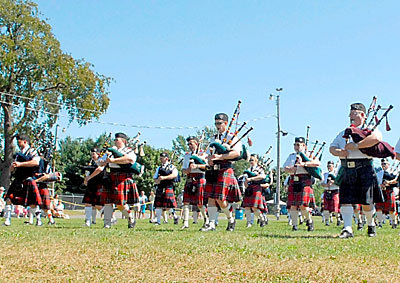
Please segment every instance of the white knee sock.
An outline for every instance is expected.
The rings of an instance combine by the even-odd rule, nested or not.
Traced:
[[[392,221],[392,225],[395,224],[397,224],[397,220],[396,213],[394,212],[390,212],[390,217]]]
[[[384,219],[384,217],[382,211],[376,211],[376,217],[379,224],[382,224]]]
[[[251,211],[248,207],[247,209],[246,207],[245,212],[247,223],[248,224],[252,223],[251,222]]]
[[[92,213],[91,217],[92,219],[90,220],[94,223],[96,223],[97,211],[96,207],[94,205],[92,208]]]
[[[203,205],[200,209],[202,215],[206,224],[210,223],[209,222],[209,219],[206,212],[206,207]]]
[[[234,222],[234,218],[232,217],[232,213],[230,211],[228,207],[221,209],[225,215],[226,215],[229,222],[232,223]]]
[[[290,215],[292,220],[292,224],[293,226],[297,226],[298,224],[298,217],[299,215],[297,210],[290,210]]]
[[[165,222],[168,222],[168,217],[167,212],[165,209],[162,213],[163,217]]]
[[[210,227],[215,228],[215,221],[217,216],[217,212],[218,210],[216,206],[209,206],[208,209],[209,219],[209,223]]]
[[[10,223],[11,222],[11,218],[12,206],[10,205],[6,205],[5,214],[6,221],[7,219]],[[33,222],[33,217],[32,219],[32,224]]]
[[[29,215],[29,223],[32,224],[33,224],[34,220],[35,214],[36,209],[35,209],[31,207],[30,206]]]
[[[193,211],[193,220],[196,224],[198,221],[198,212],[197,211]]]
[[[340,210],[341,212],[344,224],[344,229],[350,232],[351,233],[353,232],[352,227],[352,220],[354,212],[354,210],[352,206],[351,205],[347,205],[345,206],[341,206]]]
[[[364,210],[363,212],[366,217],[367,221],[367,225],[370,226],[375,226],[375,223],[373,217],[376,211],[374,206],[372,209],[373,210],[367,211]]]
[[[122,209],[124,210],[121,210],[122,215],[127,219],[128,219],[128,221],[132,223],[135,222],[135,215],[134,213],[130,213],[132,212],[126,208]]]
[[[85,207],[85,220],[86,222],[90,222],[92,211],[92,207]]]
[[[160,208],[156,208],[155,213],[156,211],[156,215],[157,223],[159,223],[160,225],[161,221],[162,209]]]
[[[323,213],[325,219],[325,223],[329,223],[330,219],[330,212],[328,210],[324,210]]]
[[[37,205],[35,213],[37,221],[40,222],[41,220],[41,208],[38,206]]]
[[[302,208],[301,213],[305,220],[308,220],[309,222],[313,222],[312,221],[311,215],[308,209],[306,208],[307,209],[303,209]]]
[[[183,210],[184,226],[188,227],[189,225],[189,205],[184,205]]]
[[[105,205],[104,206],[104,225],[108,225],[111,226],[111,220],[113,216],[113,206],[111,204],[107,204]]]
[[[361,219],[361,215],[359,210],[354,210],[353,208],[354,212],[354,215],[356,220],[356,224],[357,224],[362,221]],[[342,216],[343,218],[343,215]]]

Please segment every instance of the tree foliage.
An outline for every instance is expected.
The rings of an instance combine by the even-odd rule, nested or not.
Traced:
[[[60,111],[68,114],[70,122],[75,121],[79,124],[83,125],[99,117],[109,106],[108,87],[112,79],[97,73],[93,70],[93,65],[81,59],[76,60],[69,54],[62,51],[59,42],[52,33],[50,25],[43,19],[35,3],[29,0],[0,0],[0,118],[3,125],[3,130],[0,134],[4,141],[4,153],[0,168],[3,172],[1,181],[2,185],[8,186],[9,176],[8,169],[12,162],[13,146],[13,134],[18,133],[26,133],[34,139],[34,134],[37,129],[45,129],[49,131],[56,122]]]

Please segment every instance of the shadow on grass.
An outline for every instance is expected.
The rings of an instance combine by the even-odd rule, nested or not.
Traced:
[[[252,235],[255,237],[275,238],[286,239],[329,239],[341,239],[337,236],[339,235],[298,235],[294,234],[292,235],[284,234],[286,235],[268,234],[263,234],[261,235]]]

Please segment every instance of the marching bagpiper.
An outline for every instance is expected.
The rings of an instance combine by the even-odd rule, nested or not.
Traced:
[[[88,165],[83,168],[87,170],[87,172],[84,180],[84,184],[87,188],[82,201],[85,205],[85,226],[89,227],[93,224],[97,224],[96,223],[97,210],[102,210],[101,197],[101,193],[103,186],[104,166],[98,166],[99,154],[99,149],[95,147],[91,151],[91,159]]]
[[[258,158],[256,154],[252,154],[250,158],[250,163],[251,167],[243,173],[247,176],[245,180],[244,184],[246,188],[244,194],[243,201],[241,206],[245,208],[245,212],[247,223],[247,228],[252,227],[251,218],[251,212],[253,212],[255,217],[259,220],[260,227],[264,227],[267,222],[262,212],[265,208],[265,202],[262,193],[263,187],[260,185],[265,183],[266,176],[263,168],[258,165]]]
[[[241,195],[239,186],[233,170],[233,160],[239,157],[242,149],[242,146],[240,142],[236,142],[237,138],[235,137],[227,131],[228,117],[226,113],[219,113],[215,115],[215,125],[218,133],[211,141],[211,145],[217,141],[221,144],[225,141],[231,141],[233,146],[231,147],[229,151],[223,154],[213,153],[208,155],[208,164],[211,169],[206,171],[206,182],[205,197],[208,198],[208,210],[210,221],[210,223],[208,227],[202,229],[202,231],[215,231],[216,229],[215,223],[218,210],[217,205],[221,208],[222,212],[227,216],[228,222],[227,231],[234,231],[235,227],[235,220],[229,208],[229,202],[239,202]]]
[[[288,197],[287,206],[290,210],[290,214],[292,222],[292,231],[298,231],[298,209],[300,209],[302,216],[307,220],[308,231],[314,231],[314,225],[309,211],[309,207],[315,207],[315,200],[312,185],[312,177],[305,167],[315,168],[320,165],[320,161],[316,158],[308,158],[307,162],[305,159],[305,154],[306,146],[304,137],[296,137],[295,140],[294,147],[295,153],[290,154],[283,166],[285,171],[286,172],[290,173],[288,192]]]
[[[383,202],[379,202],[375,204],[376,211],[376,215],[378,222],[378,227],[382,229],[382,225],[384,218],[384,214],[389,214],[392,222],[392,228],[397,228],[396,207],[395,194],[394,189],[397,185],[398,181],[397,176],[389,171],[390,164],[386,158],[381,159],[381,164],[382,170],[377,173],[378,178],[378,182],[380,185],[383,192],[385,201]]]
[[[340,132],[330,145],[330,154],[337,156],[341,159],[341,166],[342,174],[338,174],[337,178],[341,179],[339,186],[340,210],[343,219],[344,225],[343,229],[339,237],[344,238],[354,237],[352,227],[353,208],[352,204],[361,204],[368,223],[368,234],[371,238],[376,235],[376,230],[375,223],[373,219],[375,212],[374,202],[383,202],[383,197],[378,184],[377,179],[373,165],[373,158],[360,150],[372,147],[382,141],[382,133],[377,129],[373,131],[367,136],[358,142],[354,142],[351,135],[348,139],[352,141],[347,143],[346,130]],[[365,106],[361,103],[353,103],[350,107],[350,112],[349,116],[351,121],[351,130],[357,131],[363,127],[365,123],[367,115]]]
[[[335,183],[336,174],[334,168],[334,161],[328,161],[327,166],[328,172],[325,171],[323,181],[321,184],[325,189],[323,195],[323,213],[325,221],[325,225],[329,227],[331,213],[335,215],[337,219],[337,226],[339,226],[341,222],[340,223],[339,208],[339,187]]]
[[[128,219],[128,228],[133,229],[136,223],[135,215],[132,212],[129,205],[135,205],[139,203],[139,196],[135,181],[132,178],[132,166],[136,161],[136,155],[133,149],[127,146],[128,136],[123,133],[116,133],[114,141],[115,147],[106,149],[111,153],[106,155],[106,160],[100,160],[98,164],[101,166],[107,166],[106,170],[108,171],[109,180],[109,184],[104,184],[101,196],[101,201],[104,205],[104,228],[109,229],[111,228],[111,222],[113,211],[113,204],[117,205],[123,216]]]
[[[34,216],[35,214],[37,219],[36,224],[38,226],[42,226],[40,207],[42,205],[42,201],[38,187],[35,180],[35,174],[39,172],[39,168],[40,158],[36,149],[30,146],[30,140],[28,136],[24,135],[17,135],[16,137],[20,152],[18,152],[15,160],[11,166],[11,170],[13,173],[14,179],[7,192],[5,198],[6,202],[4,226],[11,226],[11,216],[12,204],[17,205],[30,206],[30,218],[28,223],[32,225]]]
[[[197,206],[201,212],[204,219],[203,229],[209,225],[209,220],[207,215],[206,210],[204,195],[204,191],[206,183],[205,174],[206,166],[205,161],[206,155],[200,151],[199,146],[199,139],[193,136],[191,136],[186,139],[190,150],[190,152],[186,153],[184,157],[183,164],[182,168],[187,177],[187,178],[184,190],[183,199],[184,206],[183,207],[183,212],[184,224],[182,228],[183,229],[189,228],[189,205]],[[204,162],[197,162],[192,158],[196,156]]]
[[[166,152],[162,152],[160,155],[161,166],[157,168],[153,178],[156,185],[156,191],[154,205],[156,209],[156,220],[155,225],[161,225],[161,215],[164,214],[164,221],[167,222],[167,216],[166,214],[168,209],[173,209],[177,207],[177,204],[174,189],[174,181],[178,176],[178,171],[176,167],[169,161],[169,154]],[[178,224],[178,217],[174,211],[174,224]]]

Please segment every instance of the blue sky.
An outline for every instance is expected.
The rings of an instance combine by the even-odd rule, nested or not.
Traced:
[[[276,114],[276,104],[267,97],[278,87],[285,89],[281,95],[281,127],[292,134],[282,138],[281,153],[282,164],[293,148],[294,136],[305,135],[307,125],[311,125],[310,140],[325,141],[329,144],[339,132],[348,126],[349,103],[361,101],[368,107],[374,94],[383,106],[393,104],[395,108],[390,114],[391,132],[386,133],[381,125],[385,140],[394,145],[399,137],[400,108],[399,87],[400,76],[399,35],[399,1],[120,1],[59,1],[39,0],[39,9],[48,20],[64,51],[94,64],[96,72],[115,78],[110,90],[111,104],[106,114],[101,117],[100,121],[134,125],[169,126],[199,126],[212,125],[214,113],[225,112],[231,117],[238,99],[242,100],[240,121]],[[60,137],[96,137],[105,131],[123,131],[132,136],[140,131],[149,144],[158,147],[170,148],[177,134],[188,136],[196,130],[141,129],[92,123],[80,128],[75,124],[70,125]],[[272,157],[276,161],[276,119],[272,117],[251,123],[255,129],[251,135],[254,145],[251,151],[262,154],[273,144]],[[332,159],[326,147],[323,162]],[[67,120],[62,117],[59,124],[66,128]]]

